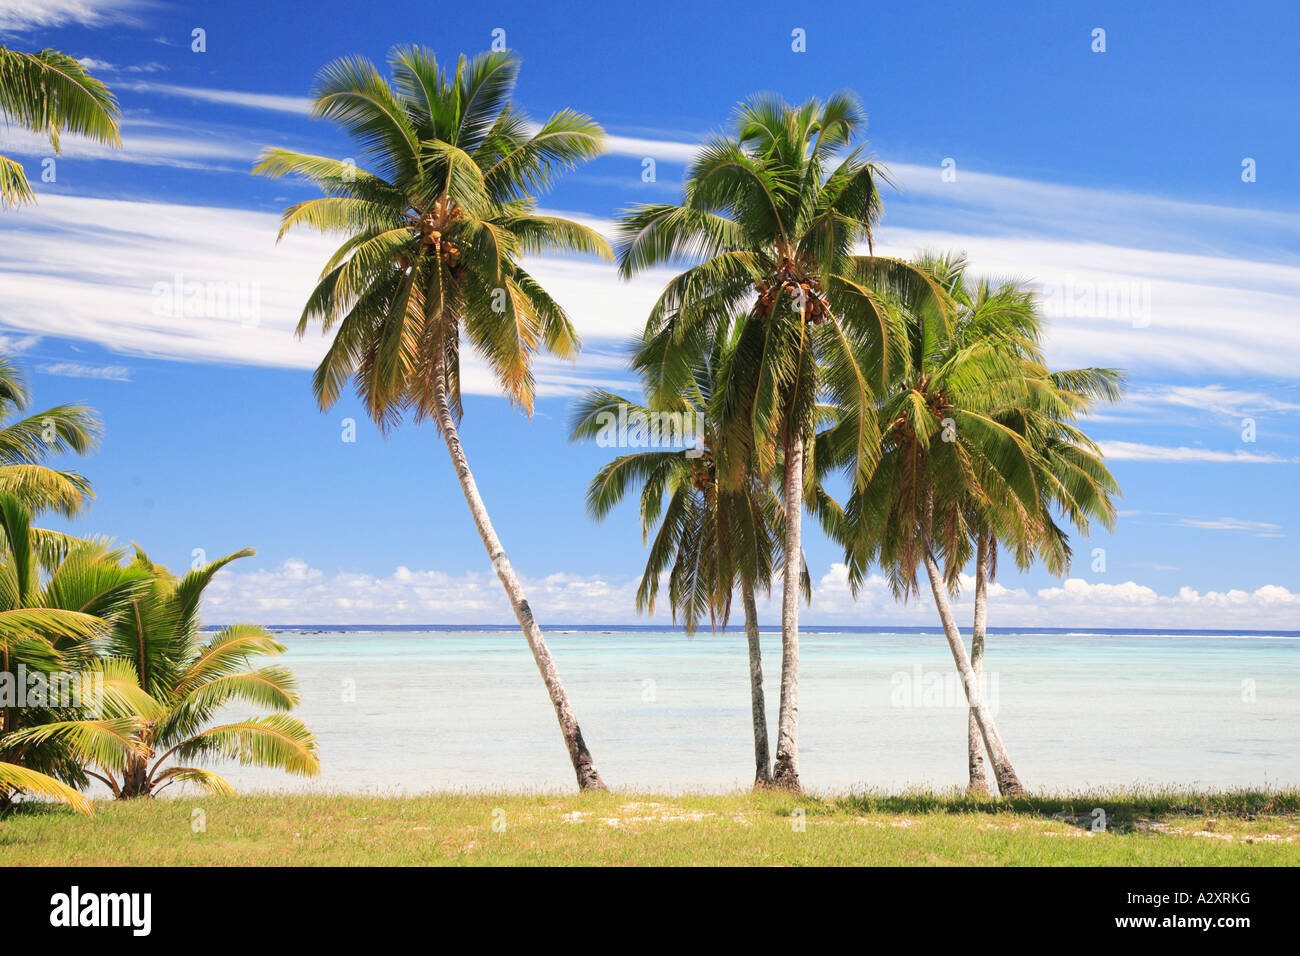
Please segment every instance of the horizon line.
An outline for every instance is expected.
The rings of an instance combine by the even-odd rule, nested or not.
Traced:
[[[1140,627],[1078,626],[1071,627],[998,625],[986,627],[986,632],[993,634],[1111,635],[1264,636],[1300,637],[1300,630],[1283,629]],[[494,631],[509,632],[519,630],[519,624],[275,624],[261,626],[271,631],[351,632],[364,631]],[[944,633],[940,625],[799,625],[799,631],[813,633],[940,634]],[[585,632],[602,632],[687,633],[681,625],[577,624],[540,625],[542,631]],[[743,633],[743,623],[722,628],[697,628],[694,634],[701,635],[732,633]],[[234,622],[204,625],[201,630],[218,630]],[[780,623],[758,627],[779,633]]]

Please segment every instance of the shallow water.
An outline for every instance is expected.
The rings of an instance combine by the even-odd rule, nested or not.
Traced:
[[[990,634],[986,656],[986,693],[997,708],[998,726],[1024,782],[1035,790],[1146,785],[1217,788],[1300,785],[1300,638],[1113,635]],[[281,660],[298,674],[304,699],[297,713],[319,737],[323,774],[309,782],[262,768],[217,767],[237,788],[418,791],[449,788],[568,789],[575,783],[554,715],[525,642],[517,631],[280,633],[289,650]],[[724,790],[750,784],[753,764],[746,644],[740,630],[720,635],[595,631],[548,632],[547,639],[598,767],[611,787],[658,790]],[[809,790],[964,785],[966,706],[947,645],[939,635],[806,633],[801,638],[800,771]],[[762,638],[769,724],[774,751],[780,661],[779,633],[765,633]]]

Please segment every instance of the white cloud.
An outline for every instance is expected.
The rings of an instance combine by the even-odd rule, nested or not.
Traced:
[[[73,362],[49,363],[39,366],[38,370],[44,374],[61,377],[97,379],[126,382],[130,380],[130,371],[127,367],[118,365],[100,366],[91,366]]]
[[[1120,460],[1192,463],[1290,463],[1294,460],[1270,454],[1249,452],[1239,449],[1229,452],[1186,446],[1170,447],[1123,441],[1099,441],[1098,444],[1106,457],[1112,460]]]
[[[40,335],[24,335],[20,336],[0,335],[0,354],[11,355],[23,353],[38,344],[40,340]]]
[[[148,5],[144,0],[0,0],[0,34],[30,31],[34,29],[56,27],[71,23],[94,27],[108,22],[133,20],[133,13]]]
[[[152,61],[142,64],[134,64],[122,67],[106,61],[92,57],[82,57],[77,60],[78,64],[88,71],[112,73],[124,72],[129,73],[152,73],[166,71],[167,67],[162,64]]]
[[[1161,385],[1126,393],[1123,405],[1133,407],[1166,405],[1202,411],[1234,419],[1246,416],[1273,412],[1285,414],[1300,412],[1300,403],[1291,402],[1257,391],[1237,389],[1218,384],[1200,386]]]
[[[54,157],[56,164],[65,160],[104,160],[145,165],[159,165],[195,169],[230,168],[211,164],[210,160],[239,160],[242,173],[250,169],[259,147],[253,143],[177,129],[156,122],[127,119],[121,125],[122,147],[116,148],[78,136],[61,136],[60,152],[55,155],[48,138],[23,130],[12,128],[7,131],[2,147],[4,154],[22,157]],[[34,176],[29,170],[29,178],[39,180],[39,168]]]
[[[309,112],[312,100],[308,97],[257,93],[238,91],[192,87],[143,81],[119,84],[120,88],[184,98],[192,100],[264,110],[305,115]]]
[[[305,115],[309,114],[312,102],[311,96],[272,94],[158,83],[149,81],[139,81],[120,84],[123,89],[267,111]],[[608,154],[640,158],[648,157],[667,162],[688,163],[693,159],[700,145],[659,139],[609,135],[605,141]],[[112,68],[107,64],[101,64],[101,68]]]
[[[455,574],[399,567],[387,576],[345,572],[328,574],[300,559],[290,559],[277,568],[258,571],[227,570],[218,575],[205,594],[204,615],[210,623],[250,620],[271,624],[508,624],[514,619],[498,580],[491,572]],[[995,583],[990,587],[990,623],[1001,627],[1232,628],[1294,628],[1300,595],[1278,585],[1265,585],[1252,590],[1201,591],[1185,586],[1168,595],[1132,581],[1113,584],[1070,579],[1057,586],[1028,591]],[[522,580],[529,602],[544,626],[628,623],[669,625],[666,603],[653,618],[635,614],[636,579],[557,574]],[[804,623],[820,625],[937,625],[937,615],[928,597],[904,605],[894,601],[884,577],[869,577],[855,601],[849,589],[844,565],[835,564],[815,582],[813,604],[800,614]],[[778,625],[779,593],[760,601],[759,614],[765,627]],[[961,621],[969,620],[970,606],[966,595],[954,602]]]
[[[337,240],[302,232],[277,245],[278,214],[229,209],[71,197],[46,193],[39,205],[6,212],[8,238],[0,248],[0,325],[21,332],[92,341],[121,353],[175,359],[300,368],[314,368],[328,343],[315,331],[300,341],[292,334],[304,301]],[[621,362],[608,353],[641,321],[664,279],[660,275],[622,284],[610,265],[541,258],[528,263],[532,272],[566,305],[593,352],[576,366],[549,358],[537,362],[538,389],[543,395],[568,394],[598,383],[624,380]],[[229,288],[244,308],[186,316],[165,314],[177,288],[187,297],[191,286],[214,296]],[[462,386],[467,393],[496,394],[496,387],[483,364],[471,355],[464,365]]]
[[[1247,531],[1269,536],[1279,531],[1281,526],[1275,523],[1245,520],[1231,517],[1209,518],[1184,517],[1178,518],[1176,525],[1207,530],[1232,531]]]
[[[652,158],[656,160],[686,164],[692,161],[699,149],[699,145],[653,139],[608,135],[606,145],[608,154],[639,158]]]
[[[283,339],[328,244],[307,235],[294,236],[277,250],[269,244],[276,228],[273,215],[236,210],[48,196],[35,213],[13,214],[6,224],[15,240],[0,251],[0,268],[9,298],[0,315],[8,325],[91,339],[114,349],[166,357],[302,367],[313,363],[320,350]],[[1048,219],[1074,203],[1090,217],[1110,209],[1116,236],[1126,235],[1127,207],[1107,193],[963,173],[961,192],[945,191],[931,170],[904,166],[909,175],[925,180],[916,191],[957,222],[978,205],[982,215],[966,217],[973,232],[891,227],[881,233],[880,252],[905,256],[922,247],[965,249],[980,273],[1029,276],[1051,290],[1089,288],[1101,292],[1145,284],[1139,321],[1066,296],[1045,340],[1049,360],[1054,366],[1115,365],[1148,377],[1163,372],[1268,376],[1292,382],[1300,369],[1300,326],[1293,321],[1294,303],[1300,296],[1300,265],[1194,252],[1171,252],[1068,238],[980,234],[1008,221],[991,215],[988,203],[1024,194],[1045,207],[1031,220],[1007,214],[1019,229],[1047,230]],[[588,342],[607,353],[639,327],[671,270],[657,270],[629,283],[620,282],[606,264],[548,258],[535,264],[536,271],[571,312]],[[125,285],[181,271],[190,276],[258,280],[265,317],[256,336],[196,322],[158,330],[125,297]],[[129,134],[122,154],[103,149],[83,154],[196,166],[224,159],[252,159],[254,143],[142,129]],[[1175,224],[1209,218],[1258,230],[1285,229],[1274,214],[1148,199],[1142,208]],[[1280,461],[1272,455],[1111,443],[1113,457],[1134,460],[1215,461]],[[1172,391],[1167,401],[1237,410],[1254,403],[1267,408],[1266,397],[1207,385]],[[307,99],[174,87],[180,93],[211,98],[250,97],[258,108],[300,111]],[[66,283],[72,310],[51,320],[47,311],[56,281]],[[652,154],[661,141],[618,138],[613,145],[628,155]],[[54,263],[85,263],[57,281]],[[608,235],[613,223],[584,215],[584,219]],[[40,142],[25,146],[27,154],[47,154]],[[668,152],[695,148],[689,144],[667,143]],[[91,147],[69,145],[69,157]],[[586,378],[585,358],[576,373]]]

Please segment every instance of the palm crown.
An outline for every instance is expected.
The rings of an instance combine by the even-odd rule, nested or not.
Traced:
[[[640,362],[647,404],[641,405],[604,390],[593,391],[576,407],[571,426],[571,438],[588,440],[598,437],[606,416],[618,414],[620,408],[649,420],[662,413],[704,423],[698,446],[687,454],[680,450],[650,450],[621,455],[601,468],[586,490],[588,512],[601,520],[639,485],[642,532],[651,547],[637,593],[637,610],[653,612],[662,574],[669,572],[669,598],[674,620],[680,619],[689,634],[707,617],[713,625],[727,625],[733,591],[739,583],[756,590],[770,590],[774,570],[780,566],[784,517],[780,500],[771,485],[752,474],[737,490],[722,487],[717,476],[717,388],[735,354],[729,326],[717,326],[715,339],[706,355],[699,356],[681,394],[668,398],[653,380],[657,367]]]
[[[732,136],[717,136],[704,147],[690,170],[680,205],[642,205],[623,218],[617,252],[625,276],[671,260],[704,259],[669,282],[647,319],[647,338],[669,329],[664,348],[698,352],[710,326],[739,311],[743,316],[722,407],[724,475],[730,484],[741,480],[751,456],[763,473],[772,469],[784,439],[810,437],[818,400],[829,395],[842,409],[864,411],[885,378],[886,354],[900,346],[902,328],[884,291],[898,287],[942,301],[927,275],[904,262],[858,253],[860,244],[870,244],[882,208],[878,185],[888,174],[850,143],[866,122],[856,99],[840,93],[822,104],[813,99],[795,108],[770,95],[754,98],[738,107]],[[874,420],[861,413],[860,463],[864,473],[874,461]],[[664,376],[665,387],[675,388],[672,375]],[[672,369],[672,355],[665,354],[662,364]]]
[[[565,359],[575,357],[580,342],[568,316],[518,261],[523,254],[561,249],[612,257],[603,238],[576,222],[538,214],[529,192],[547,187],[557,173],[600,153],[604,131],[588,117],[563,109],[537,128],[509,103],[520,63],[511,52],[493,52],[459,60],[452,76],[439,68],[431,51],[403,46],[390,55],[391,84],[364,58],[338,60],[321,71],[312,115],[334,120],[359,143],[368,172],[343,161],[274,149],[264,151],[256,170],[274,176],[293,174],[308,177],[328,195],[292,206],[284,213],[281,236],[296,225],[349,235],[326,265],[301,316],[299,335],[315,320],[335,336],[313,379],[318,404],[328,408],[350,376],[375,421],[386,428],[409,408],[420,418],[433,413],[439,385],[445,382],[451,406],[459,413],[460,336],[485,359],[510,400],[531,411],[534,393],[531,357],[542,347]]]
[[[114,146],[121,145],[117,122],[119,111],[115,97],[71,56],[49,49],[34,53],[23,53],[0,46],[0,113],[7,121],[47,138],[55,152],[59,151],[61,133],[70,132],[87,136],[96,141]],[[35,198],[20,163],[0,155],[0,205],[35,202]]]
[[[97,447],[101,424],[91,408],[76,404],[63,404],[35,413],[28,413],[31,398],[21,372],[11,359],[0,356],[0,426],[0,491],[14,495],[33,511],[56,510],[67,516],[76,514],[93,495],[88,481],[76,472],[50,468],[41,464],[47,457],[70,452],[85,454]]]

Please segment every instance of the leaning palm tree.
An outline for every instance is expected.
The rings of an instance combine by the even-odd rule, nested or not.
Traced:
[[[662,368],[646,358],[658,352],[653,342],[641,349],[634,362],[646,380],[647,405],[637,404],[605,390],[594,390],[577,406],[571,426],[571,440],[599,440],[611,433],[615,422],[633,422],[657,448],[620,455],[600,469],[587,488],[587,511],[599,521],[639,486],[642,535],[651,548],[637,592],[637,610],[653,614],[662,576],[668,572],[669,601],[674,621],[680,621],[687,633],[694,633],[707,616],[711,627],[726,629],[735,589],[741,594],[748,649],[756,786],[770,785],[772,776],[755,591],[770,591],[774,568],[779,568],[784,517],[781,502],[771,486],[751,474],[738,491],[720,487],[715,452],[719,440],[715,413],[717,385],[734,354],[728,327],[719,326],[716,340],[699,360],[682,393],[668,402],[649,379]],[[675,439],[686,443],[683,449],[666,449]],[[810,587],[805,571],[805,594]]]
[[[63,404],[37,412],[29,412],[31,397],[20,368],[10,358],[0,356],[0,492],[14,495],[30,510],[36,513],[53,510],[71,518],[94,496],[89,482],[79,473],[51,468],[42,464],[48,457],[69,453],[86,454],[97,447],[102,427],[93,409],[77,404]]]
[[[263,628],[248,624],[230,625],[207,635],[199,626],[200,595],[221,567],[255,552],[245,549],[193,570],[179,580],[137,548],[135,561],[126,569],[146,579],[148,587],[131,598],[128,613],[120,615],[103,644],[100,670],[117,693],[101,695],[89,718],[47,722],[17,734],[19,742],[63,741],[85,762],[84,775],[105,784],[118,799],[153,795],[176,782],[191,782],[212,793],[233,794],[235,790],[224,778],[197,764],[221,757],[309,776],[319,773],[317,740],[301,721],[287,712],[299,703],[296,679],[287,668],[274,665],[252,668],[251,658],[278,655],[286,649]],[[219,710],[237,701],[271,709],[272,714],[211,725]],[[119,692],[122,683],[132,683],[132,693]]]
[[[924,567],[949,647],[1003,795],[1024,792],[987,705],[958,630],[949,599],[958,571],[969,561],[976,534],[972,514],[1004,515],[1016,510],[1032,521],[1039,503],[1042,461],[1026,439],[996,419],[998,412],[1021,401],[1026,388],[1022,362],[1025,328],[1003,319],[1024,315],[1013,307],[1016,293],[1011,291],[980,314],[980,321],[940,321],[907,305],[910,329],[906,370],[876,408],[882,452],[867,481],[851,490],[846,506],[826,523],[845,547],[851,585],[857,590],[873,562],[887,569],[894,594],[904,600],[918,593],[917,570]],[[837,422],[823,442],[827,455],[841,462],[852,461],[842,446],[851,445],[853,425]]]
[[[965,336],[996,336],[1002,349],[1011,349],[1019,358],[1024,387],[1010,391],[1011,404],[992,412],[990,418],[1021,436],[1037,455],[1039,500],[1035,508],[1026,510],[996,477],[980,482],[992,499],[971,498],[966,516],[974,537],[974,602],[970,655],[972,673],[978,682],[982,675],[987,625],[988,586],[996,575],[1000,543],[1009,548],[1022,570],[1039,559],[1058,576],[1068,570],[1071,554],[1066,532],[1054,521],[1058,511],[1082,534],[1088,534],[1092,519],[1112,527],[1118,486],[1106,467],[1099,448],[1075,425],[1079,417],[1099,401],[1117,401],[1122,389],[1122,376],[1114,369],[1087,368],[1050,372],[1045,368],[1039,344],[1042,322],[1032,290],[1018,282],[968,281],[966,256],[923,254],[917,261],[947,290],[954,304],[954,324]],[[984,769],[984,744],[973,709],[968,716],[967,738],[969,791],[986,795],[990,789]],[[946,572],[952,578],[962,569],[953,563]]]
[[[140,575],[118,567],[116,555],[97,542],[65,542],[61,559],[54,565],[43,560],[39,529],[32,528],[28,509],[12,494],[0,491],[0,677],[3,703],[0,707],[0,804],[8,803],[21,792],[51,796],[87,813],[89,805],[74,790],[86,782],[78,761],[65,742],[24,738],[25,728],[70,717],[67,705],[57,700],[19,703],[27,682],[18,680],[20,672],[40,679],[40,686],[47,691],[55,686],[52,676],[94,672],[94,642],[104,637],[112,620],[140,588]],[[98,692],[116,700],[118,693],[115,681],[106,684],[100,676]],[[97,728],[87,728],[87,734],[98,734]]]
[[[1026,390],[1024,400],[996,413],[991,417],[1023,437],[1038,459],[1039,504],[1035,512],[1013,508],[986,508],[973,501],[971,526],[975,535],[974,615],[972,624],[971,661],[976,678],[980,677],[986,641],[988,586],[996,576],[1000,543],[1011,548],[1022,570],[1039,559],[1053,575],[1067,573],[1072,555],[1066,531],[1057,522],[1058,513],[1081,534],[1088,535],[1094,519],[1108,529],[1113,528],[1119,485],[1105,464],[1100,448],[1076,425],[1077,418],[1099,401],[1115,401],[1122,392],[1122,375],[1114,369],[1088,368],[1049,372],[1034,362],[1025,362]],[[973,714],[968,719],[968,760],[971,790],[977,793],[989,791],[983,770],[983,746]]]
[[[761,481],[773,476],[779,463],[784,509],[781,692],[774,783],[798,790],[798,610],[804,475],[819,402],[830,398],[859,427],[854,481],[866,479],[879,446],[872,396],[887,383],[891,356],[898,353],[905,333],[884,292],[895,288],[927,299],[942,312],[943,296],[926,275],[905,262],[868,255],[881,206],[877,183],[887,175],[851,143],[866,122],[855,97],[841,92],[823,104],[813,99],[796,108],[771,95],[756,96],[738,107],[732,134],[711,139],[691,166],[680,204],[638,206],[622,216],[618,246],[620,272],[626,277],[669,262],[697,262],[670,281],[647,319],[646,341],[663,334],[665,367],[685,370],[690,364],[670,354],[698,350],[709,328],[741,312],[736,351],[719,403],[718,474],[723,489],[734,490],[745,484],[752,469]],[[680,372],[660,377],[669,393],[681,376]]]
[[[73,58],[51,49],[33,53],[23,53],[0,46],[0,114],[6,122],[30,131],[48,139],[55,153],[59,153],[61,133],[67,132],[83,135],[101,143],[120,147],[118,124],[119,110],[115,97]],[[21,164],[0,154],[0,206],[34,203],[35,197]]]
[[[531,359],[541,347],[563,358],[575,358],[580,342],[565,312],[520,264],[521,256],[555,249],[613,258],[605,239],[573,221],[538,214],[530,192],[546,188],[559,173],[601,153],[604,131],[588,117],[563,109],[536,128],[510,102],[520,62],[511,52],[496,52],[460,59],[452,76],[439,69],[431,50],[404,46],[391,53],[392,86],[367,59],[338,60],[322,70],[314,95],[313,116],[334,120],[359,142],[367,172],[348,162],[274,149],[264,151],[255,170],[272,176],[301,175],[323,188],[327,196],[291,206],[284,214],[281,235],[298,225],[349,236],[326,265],[297,325],[299,336],[316,320],[334,337],[312,383],[319,407],[329,409],[350,377],[373,420],[385,431],[411,411],[417,422],[432,417],[445,442],[475,524],[547,687],[581,790],[604,788],[540,629],[490,519],[459,438],[461,354],[467,348],[486,361],[509,400],[531,414],[535,390]]]

